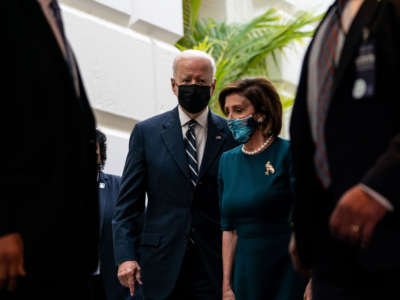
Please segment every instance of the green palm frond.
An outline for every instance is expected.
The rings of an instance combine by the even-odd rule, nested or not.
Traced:
[[[194,30],[193,30],[198,20],[198,15],[201,2],[201,0],[183,0],[182,3],[183,13],[183,17],[184,37],[180,40],[178,41],[177,46],[179,45],[181,46],[177,48],[181,49],[180,47],[186,47],[186,49],[188,45],[193,44],[194,40],[191,39],[191,35],[192,35]]]
[[[302,12],[292,18],[284,17],[275,9],[269,9],[264,13],[246,23],[238,23],[228,24],[224,22],[218,22],[210,18],[198,20],[191,24],[190,32],[185,30],[185,36],[176,45],[180,50],[191,49],[197,49],[205,51],[214,57],[216,64],[216,89],[209,106],[217,113],[221,113],[217,104],[217,97],[222,88],[228,84],[242,77],[252,77],[259,76],[268,78],[270,74],[266,58],[270,58],[278,67],[278,60],[277,55],[284,53],[285,48],[296,43],[301,43],[303,39],[312,36],[311,25],[320,20],[321,16],[316,16],[310,13]],[[290,97],[282,96],[283,107],[290,107],[294,101]],[[189,0],[183,2],[194,2]]]
[[[291,97],[284,95],[281,94],[280,97],[280,101],[281,99],[283,109],[286,109],[292,106],[294,102],[294,97]]]

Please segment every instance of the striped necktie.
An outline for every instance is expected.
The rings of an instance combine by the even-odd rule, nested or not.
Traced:
[[[316,149],[314,157],[315,168],[319,179],[324,187],[327,188],[331,183],[331,175],[329,169],[327,154],[324,131],[326,118],[332,95],[332,91],[334,77],[336,49],[340,30],[341,30],[341,16],[346,0],[336,1],[336,11],[332,14],[324,36],[322,39],[319,54],[317,67],[319,76],[318,86],[319,96],[316,107],[317,108],[316,125],[315,132],[318,134],[315,142]]]
[[[190,174],[190,178],[192,183],[194,187],[197,185],[198,177],[198,164],[197,157],[196,142],[195,127],[198,123],[194,120],[190,120],[188,123],[188,129],[186,133],[185,146],[185,150]]]

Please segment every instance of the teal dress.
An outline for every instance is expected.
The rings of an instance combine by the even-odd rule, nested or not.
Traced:
[[[293,204],[292,187],[292,170],[289,141],[278,138],[264,151],[255,155],[247,155],[242,152],[241,145],[225,153],[221,156],[219,168],[219,181],[221,220],[222,231],[229,231],[236,230],[238,237],[236,252],[234,260],[233,281],[233,289],[237,300],[288,300],[301,299],[305,288],[305,281],[294,272],[288,252],[288,246],[291,232],[289,220]]]

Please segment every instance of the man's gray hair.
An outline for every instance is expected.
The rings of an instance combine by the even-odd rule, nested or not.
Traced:
[[[175,79],[176,73],[177,65],[180,59],[187,58],[198,58],[200,57],[209,60],[210,64],[212,68],[212,74],[213,78],[215,77],[216,67],[215,62],[212,56],[205,52],[200,50],[195,50],[191,49],[189,50],[185,50],[178,54],[175,58],[173,62],[173,76]]]

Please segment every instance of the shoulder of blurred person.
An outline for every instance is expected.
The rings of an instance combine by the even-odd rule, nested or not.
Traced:
[[[297,249],[301,262],[309,268],[319,267],[317,262],[334,260],[325,268],[334,275],[336,269],[346,270],[342,274],[352,273],[351,267],[357,270],[363,269],[360,274],[374,276],[379,273],[374,281],[382,283],[382,277],[389,283],[392,270],[399,271],[400,231],[395,217],[399,208],[400,191],[397,186],[400,170],[400,124],[396,112],[400,110],[399,101],[392,95],[397,94],[397,79],[400,74],[400,37],[397,33],[400,29],[400,0],[365,1],[348,1],[339,21],[348,25],[340,30],[344,42],[335,41],[335,52],[329,55],[337,60],[333,78],[332,99],[324,105],[327,112],[326,126],[322,128],[323,136],[316,129],[318,123],[318,97],[313,97],[318,88],[311,78],[318,77],[321,68],[316,65],[319,61],[317,46],[326,49],[323,37],[327,35],[326,24],[337,16],[334,5],[322,22],[304,59],[302,73],[292,115],[290,128],[296,185],[296,206],[294,217]],[[322,144],[326,146],[326,160],[315,163],[321,157],[314,157],[317,148],[322,149]],[[328,177],[317,175],[325,161],[328,166]],[[380,133],[373,143],[366,142],[374,131]],[[313,288],[319,288],[321,282],[313,280]],[[350,255],[346,262],[341,261],[343,254]],[[341,274],[331,278],[337,284]],[[365,282],[354,282],[355,289]],[[360,66],[367,56],[369,63]],[[388,290],[392,290],[391,284],[385,284]],[[365,286],[364,291],[370,291],[369,287]],[[342,253],[342,257],[338,259],[338,253]]]
[[[17,0],[8,2],[7,21],[7,48],[12,48],[14,82],[6,86],[9,100],[5,107],[7,133],[5,137],[9,144],[5,149],[7,159],[1,177],[2,190],[10,196],[0,202],[0,235],[18,231],[22,239],[28,280],[24,280],[25,286],[20,292],[28,292],[33,297],[39,294],[44,299],[62,283],[66,277],[76,276],[75,284],[64,296],[82,288],[82,293],[86,292],[83,286],[86,278],[97,264],[96,251],[98,243],[98,207],[96,181],[95,150],[95,121],[81,81],[77,91],[66,60],[49,23],[42,10],[38,1],[23,1]],[[63,268],[53,278],[49,272],[59,257],[63,257]]]

